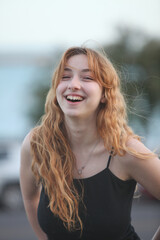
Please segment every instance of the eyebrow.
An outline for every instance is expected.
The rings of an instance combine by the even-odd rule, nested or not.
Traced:
[[[87,68],[85,69],[80,70],[80,72],[93,72],[93,71]],[[72,72],[72,68],[65,67],[64,70],[65,71],[67,71]],[[74,69],[74,68],[73,67],[73,69]]]

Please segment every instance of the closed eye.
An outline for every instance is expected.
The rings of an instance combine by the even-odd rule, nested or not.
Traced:
[[[67,75],[65,76],[63,76],[62,79],[65,80],[69,79],[71,77]]]
[[[83,78],[83,79],[88,80],[95,80],[91,77],[86,76],[84,77]]]

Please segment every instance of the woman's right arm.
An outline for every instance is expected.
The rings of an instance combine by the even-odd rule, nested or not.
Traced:
[[[20,183],[23,200],[26,213],[29,221],[35,233],[39,240],[47,240],[47,236],[46,235],[42,230],[39,225],[37,215],[37,211],[40,195],[41,188],[36,185],[35,178],[31,169],[32,160],[31,153],[30,144],[30,140],[31,134],[28,134],[25,138],[22,144],[21,153],[21,158],[20,177]]]

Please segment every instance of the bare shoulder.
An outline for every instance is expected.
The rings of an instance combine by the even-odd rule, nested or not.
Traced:
[[[29,199],[38,194],[40,188],[41,187],[37,185],[36,182],[35,176],[32,170],[32,157],[30,144],[32,135],[32,132],[29,132],[24,139],[21,148],[21,155],[20,174],[20,182],[22,194],[24,199]]]
[[[146,147],[142,142],[137,139],[133,138],[129,138],[129,140],[127,142],[127,147],[131,148],[137,152],[138,153],[142,153],[146,154],[147,153],[151,153],[151,150]]]
[[[24,164],[31,164],[32,159],[31,152],[31,148],[30,144],[32,135],[32,132],[29,132],[25,137],[22,143],[21,148],[21,163]]]
[[[131,150],[138,154],[134,154],[130,152],[131,151],[126,152],[124,156],[120,157],[119,155],[118,159],[120,162],[121,165],[122,163],[123,168],[129,169],[127,168],[132,167],[133,167],[134,164],[136,164],[140,163],[140,158],[138,156],[139,153],[147,154],[152,152],[143,144],[143,143],[138,140],[134,138],[130,138],[127,142],[126,145],[128,149],[129,150]]]
[[[125,169],[130,177],[130,178],[134,179],[143,186],[153,195],[157,198],[160,199],[160,161],[158,157],[151,152],[151,150],[146,147],[143,143],[138,140],[132,138],[128,140],[127,145],[128,148],[133,150],[134,152],[135,153],[131,153],[127,152],[124,157],[122,161],[123,161],[123,165]],[[141,154],[145,155],[143,156],[145,157],[141,157]]]
[[[124,164],[127,164],[128,167],[134,167],[149,164],[159,163],[160,162],[158,156],[155,154],[140,141],[134,138],[130,138],[126,144],[128,149],[129,150],[133,151],[133,153],[131,152],[130,151],[125,153],[123,160],[124,158]],[[143,154],[143,158],[142,156]]]
[[[21,150],[25,151],[26,152],[30,153],[31,150],[30,145],[32,135],[32,131],[30,131],[25,137],[22,143]]]

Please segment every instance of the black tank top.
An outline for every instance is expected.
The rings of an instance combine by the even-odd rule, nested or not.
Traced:
[[[80,231],[69,232],[64,226],[62,221],[57,217],[53,214],[48,206],[49,202],[48,196],[46,195],[43,186],[41,193],[38,209],[38,220],[40,225],[42,229],[47,235],[49,240],[79,240],[77,239],[86,240],[140,240],[134,229],[131,225],[131,208],[133,196],[135,189],[136,183],[134,180],[130,180],[124,181],[115,176],[109,169],[109,164],[111,159],[111,155],[110,155],[107,166],[105,169],[93,176],[79,180],[74,178],[74,183],[78,191],[80,191],[79,181],[83,184],[84,190],[84,199],[83,199],[86,209],[84,209],[80,203],[79,214],[83,222],[84,227],[83,232],[80,238]]]

